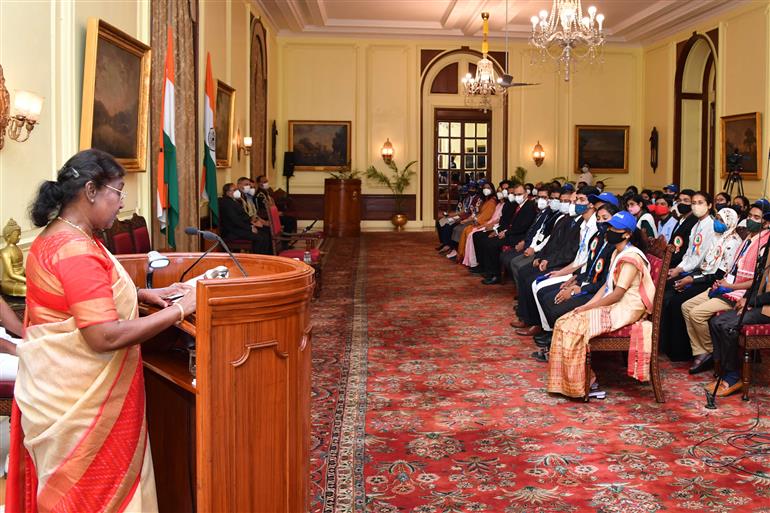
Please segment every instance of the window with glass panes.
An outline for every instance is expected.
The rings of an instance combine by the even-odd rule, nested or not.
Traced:
[[[491,176],[489,165],[489,141],[491,137],[489,114],[475,110],[451,110],[437,111],[435,131],[436,209],[438,218],[443,211],[453,210],[459,198],[460,187],[470,182]]]

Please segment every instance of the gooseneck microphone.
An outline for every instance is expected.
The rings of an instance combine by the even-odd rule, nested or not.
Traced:
[[[185,233],[189,235],[201,235],[205,240],[216,241],[216,243],[199,257],[191,266],[187,268],[180,279],[180,281],[183,281],[183,277],[204,257],[220,244],[236,265],[244,277],[248,276],[238,260],[220,236],[212,231],[200,230],[195,227],[191,226],[184,229]]]

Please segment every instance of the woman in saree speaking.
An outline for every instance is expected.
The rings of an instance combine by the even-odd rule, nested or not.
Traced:
[[[57,180],[43,182],[30,209],[34,225],[44,228],[31,247],[27,262],[28,293],[23,342],[18,348],[19,366],[15,389],[15,409],[6,512],[157,511],[154,477],[145,419],[145,399],[140,344],[195,312],[195,290],[179,284],[165,289],[138,289],[121,265],[94,237],[94,231],[111,227],[124,202],[124,171],[111,155],[91,148],[72,156],[58,173]],[[163,307],[158,313],[138,318],[138,301]],[[186,294],[173,305],[163,298],[180,291]]]
[[[612,215],[605,238],[608,244],[614,244],[615,248],[605,284],[588,303],[559,318],[555,325],[549,357],[549,373],[547,383],[547,391],[571,397],[583,397],[585,393],[585,361],[590,339],[600,334],[613,331],[636,322],[651,310],[655,289],[649,270],[650,265],[642,251],[630,242],[636,229],[637,219],[625,210]],[[645,335],[648,339],[649,329]]]

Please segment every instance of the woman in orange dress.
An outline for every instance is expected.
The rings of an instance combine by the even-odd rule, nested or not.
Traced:
[[[485,198],[477,216],[473,218],[463,232],[460,239],[457,251],[457,262],[462,262],[465,254],[465,250],[468,238],[471,236],[475,229],[491,220],[496,210],[498,200],[494,194],[494,190],[491,184],[487,183],[483,187],[482,192]]]
[[[43,183],[30,210],[35,226],[46,227],[32,244],[27,262],[28,291],[23,343],[18,346],[19,366],[16,380],[10,467],[6,498],[6,512],[157,511],[154,477],[146,424],[143,373],[139,344],[175,324],[195,310],[195,291],[179,284],[165,289],[138,289],[121,265],[93,236],[95,230],[110,228],[123,204],[124,169],[108,154],[92,148],[74,155],[59,172],[56,180]],[[163,307],[159,312],[138,319],[138,300]],[[163,298],[180,290],[186,295],[174,305]]]

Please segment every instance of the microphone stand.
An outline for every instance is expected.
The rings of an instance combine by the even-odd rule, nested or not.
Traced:
[[[208,249],[194,262],[187,268],[185,270],[180,277],[179,281],[184,283],[184,279],[188,272],[199,262],[209,253],[215,249],[221,242],[218,241]]]
[[[755,264],[754,274],[751,287],[749,288],[744,296],[745,302],[738,319],[738,323],[735,329],[739,337],[743,326],[743,321],[745,314],[748,309],[750,300],[752,295],[758,294],[762,279],[764,275],[769,253],[766,241],[765,245],[758,248],[757,257]],[[706,392],[706,401],[705,408],[710,409],[717,409],[716,402],[716,396],[723,379],[722,372],[717,378],[716,384],[712,393]],[[760,232],[759,237],[761,242],[762,232]]]

